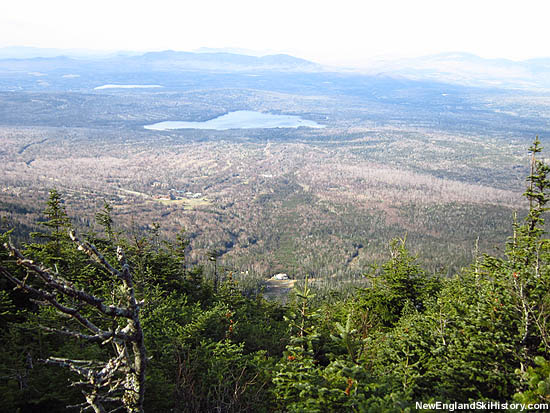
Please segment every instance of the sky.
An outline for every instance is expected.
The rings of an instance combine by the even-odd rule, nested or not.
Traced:
[[[410,57],[446,52],[466,52],[489,58],[504,58],[519,60],[537,57],[550,57],[549,27],[550,1],[528,0],[459,0],[355,0],[291,0],[200,0],[176,1],[158,0],[150,1],[132,0],[16,0],[3,2],[0,13],[0,47],[21,46],[73,49],[150,51],[167,49],[191,51],[202,47],[217,48],[243,48],[267,53],[282,52],[330,65],[361,66],[378,57]]]

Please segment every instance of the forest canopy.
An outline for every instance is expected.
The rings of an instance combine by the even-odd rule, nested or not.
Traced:
[[[157,412],[253,412],[410,411],[430,409],[431,403],[521,403],[542,409],[550,404],[550,249],[544,221],[548,200],[550,166],[540,160],[541,144],[537,138],[531,147],[531,167],[524,196],[529,209],[526,217],[510,223],[514,231],[499,256],[477,254],[472,264],[447,278],[424,269],[407,249],[406,239],[396,239],[389,244],[389,260],[377,268],[364,268],[363,284],[347,289],[321,290],[307,279],[298,282],[287,303],[265,299],[262,290],[252,289],[231,270],[219,265],[214,251],[203,265],[190,266],[187,257],[189,240],[183,230],[174,242],[161,240],[154,225],[148,236],[119,230],[108,202],[95,216],[101,231],[78,234],[67,215],[62,193],[52,189],[38,231],[28,234],[29,243],[13,245],[9,230],[1,235],[0,264],[0,360],[0,388],[4,411],[65,411],[66,407],[103,412],[119,410]]]

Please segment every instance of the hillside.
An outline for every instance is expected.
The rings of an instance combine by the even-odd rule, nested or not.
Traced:
[[[135,224],[129,231],[121,231],[112,213],[115,209],[106,202],[94,217],[100,231],[77,234],[67,212],[69,204],[53,189],[31,242],[18,249],[11,241],[13,233],[0,234],[0,343],[4,350],[0,355],[0,392],[5,396],[3,407],[9,411],[65,411],[67,406],[78,406],[83,409],[169,412],[302,412],[451,410],[547,410],[549,406],[549,321],[550,244],[543,226],[548,199],[550,165],[540,160],[542,148],[537,138],[529,149],[532,155],[525,202],[529,207],[525,218],[513,221],[513,236],[503,245],[502,257],[480,253],[477,241],[470,266],[445,277],[425,271],[407,248],[407,240],[395,238],[388,244],[390,255],[381,265],[368,267],[360,278],[339,281],[328,289],[316,279],[288,280],[281,274],[266,283],[267,291],[251,286],[249,275],[221,264],[218,252],[210,250],[199,266],[189,265],[189,236],[181,232],[173,243],[160,239],[158,224],[146,235],[137,234]],[[286,304],[264,299],[280,290],[294,286]],[[464,223],[476,222],[475,211],[464,211]]]
[[[543,92],[474,87],[422,79],[328,71],[310,62],[287,56],[247,56],[220,52],[192,53],[168,51],[136,55],[129,53],[100,57],[42,57],[0,60],[0,159],[2,166],[0,205],[5,227],[29,228],[36,221],[50,188],[55,187],[67,198],[71,214],[83,230],[94,228],[93,217],[105,199],[111,203],[119,226],[145,234],[158,222],[162,239],[171,239],[184,227],[192,237],[190,260],[199,264],[210,250],[218,251],[222,264],[263,280],[278,272],[286,272],[299,279],[307,275],[332,282],[356,277],[388,256],[386,245],[393,237],[407,236],[409,246],[428,270],[448,274],[471,261],[476,238],[481,251],[493,252],[511,232],[510,220],[514,213],[524,214],[519,202],[527,172],[526,143],[539,133],[544,145],[550,125],[547,114],[550,102]],[[216,130],[180,129],[166,131],[148,130],[145,126],[166,121],[204,122],[232,112],[245,110],[278,115],[291,115],[324,126],[318,130],[305,127]]]

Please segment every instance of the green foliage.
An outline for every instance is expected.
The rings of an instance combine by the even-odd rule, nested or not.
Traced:
[[[315,320],[320,315],[311,309],[310,303],[314,296],[308,286],[308,279],[306,278],[302,288],[295,287],[295,301],[289,314],[285,319],[291,330],[290,342],[283,354],[283,358],[276,366],[276,374],[273,379],[275,386],[275,391],[279,404],[286,407],[290,411],[315,411],[314,406],[319,396],[319,390],[323,381],[315,365],[313,344],[318,338],[316,331]]]
[[[115,233],[113,228],[114,222],[112,217],[112,213],[113,207],[106,201],[104,201],[103,208],[102,210],[96,213],[95,217],[96,221],[104,230],[110,241],[114,240]]]
[[[245,354],[243,344],[237,344],[228,339],[223,339],[219,341],[205,340],[201,341],[198,346],[191,348],[182,348],[180,377],[178,375],[178,401],[176,408],[191,412],[216,411],[234,412],[248,410],[251,406],[255,406],[255,411],[268,411],[272,401],[268,389],[272,367],[271,362],[263,352]]]
[[[358,330],[353,328],[351,314],[348,314],[347,320],[344,328],[339,322],[335,322],[335,326],[337,330],[337,335],[331,335],[330,338],[341,346],[345,347],[347,354],[352,362],[356,362],[357,354],[359,350],[360,343],[357,338],[357,334]]]
[[[201,267],[190,267],[186,256],[190,241],[183,230],[174,243],[162,241],[158,224],[145,236],[115,234],[108,204],[96,215],[106,235],[88,237],[108,259],[115,261],[116,245],[122,244],[135,277],[136,293],[144,302],[141,314],[149,360],[147,375],[146,411],[163,412],[253,412],[401,412],[414,410],[414,401],[515,400],[522,403],[549,402],[550,396],[550,247],[543,225],[548,201],[548,166],[536,158],[541,148],[537,139],[531,148],[532,166],[525,195],[531,208],[523,222],[513,224],[514,232],[501,256],[477,256],[471,266],[446,279],[427,273],[408,250],[403,239],[390,242],[390,259],[368,275],[369,285],[362,284],[355,293],[340,297],[312,287],[307,277],[298,282],[288,305],[265,301],[260,294],[248,298],[231,272],[224,269],[217,251],[209,255],[215,276],[209,279]],[[0,392],[6,395],[4,409],[55,411],[80,400],[78,392],[65,389],[69,374],[62,370],[48,367],[36,361],[48,354],[69,354],[73,357],[102,356],[109,346],[92,346],[37,329],[39,324],[59,328],[69,324],[52,309],[38,309],[27,297],[0,280],[0,344],[5,350],[0,356]],[[46,211],[45,232],[25,249],[29,256],[54,266],[76,286],[88,288],[105,298],[105,304],[117,303],[121,296],[111,276],[85,259],[81,253],[67,243],[65,231],[71,227],[58,192],[52,190]],[[19,266],[2,250],[0,254],[0,266],[24,278]],[[93,320],[101,321],[93,311],[83,310]]]
[[[47,232],[38,232],[30,234],[36,238],[40,238],[48,240],[41,258],[42,261],[49,264],[48,259],[59,259],[62,252],[61,250],[68,240],[67,230],[71,227],[70,221],[67,215],[60,193],[55,189],[51,189],[44,214],[46,220],[38,223],[47,229]]]
[[[550,186],[550,181],[548,178],[550,171],[550,166],[546,164],[542,161],[536,158],[536,155],[542,151],[541,143],[537,135],[533,144],[529,149],[531,156],[531,172],[527,179],[528,184],[528,188],[524,195],[529,200],[529,214],[527,218],[528,227],[532,235],[541,233],[544,222],[541,215],[549,209],[545,206],[549,199],[546,192]],[[535,229],[538,232],[534,233]]]
[[[538,356],[534,358],[535,366],[531,366],[524,372],[518,369],[516,373],[520,375],[522,380],[526,385],[527,389],[514,395],[514,400],[525,405],[540,403],[550,403],[550,363],[543,356]]]
[[[372,286],[361,292],[360,297],[361,305],[364,311],[369,311],[374,314],[379,324],[384,327],[391,327],[395,325],[403,314],[404,309],[408,307],[422,312],[429,297],[434,296],[438,292],[440,281],[435,277],[429,277],[416,262],[416,258],[410,255],[405,246],[405,240],[393,240],[390,244],[391,259],[383,265],[381,273],[369,276]]]

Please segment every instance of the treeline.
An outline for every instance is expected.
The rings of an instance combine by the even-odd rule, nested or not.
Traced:
[[[533,156],[526,196],[530,208],[526,218],[512,222],[513,231],[502,256],[478,255],[471,265],[447,279],[423,271],[402,240],[390,242],[390,259],[380,267],[363,270],[369,286],[356,287],[354,293],[317,291],[307,279],[299,283],[288,304],[266,301],[261,294],[244,293],[234,274],[219,267],[214,253],[208,266],[190,266],[187,254],[189,241],[183,231],[174,242],[164,242],[155,230],[148,236],[118,231],[107,202],[95,217],[103,231],[75,236],[58,192],[52,190],[39,230],[32,234],[32,241],[17,248],[9,243],[9,231],[2,235],[0,294],[0,390],[3,411],[65,411],[66,406],[107,412],[120,408],[129,411],[166,412],[249,412],[415,411],[416,403],[489,401],[550,404],[550,247],[544,228],[544,214],[547,209],[550,167],[536,158],[541,149],[538,139],[530,149]],[[144,380],[145,398],[141,401],[131,395],[131,388],[141,389],[135,365],[128,361],[140,334],[130,332],[128,318],[137,312],[147,356]]]

